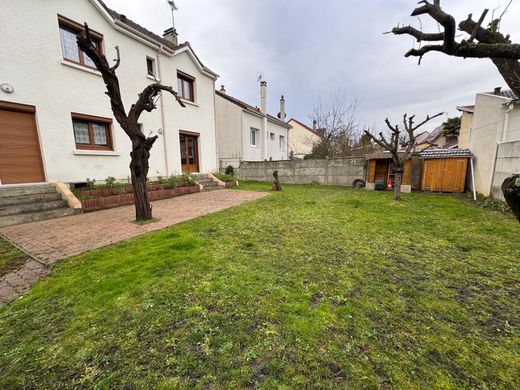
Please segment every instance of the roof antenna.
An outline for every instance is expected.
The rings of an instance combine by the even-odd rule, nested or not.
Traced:
[[[178,11],[178,9],[174,1],[175,0],[167,0],[167,1],[171,8],[172,12],[172,26],[174,31],[176,31],[175,22],[175,11]]]

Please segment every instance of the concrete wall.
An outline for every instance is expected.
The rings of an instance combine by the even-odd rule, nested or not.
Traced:
[[[491,194],[494,197],[498,199],[504,200],[503,194],[501,188],[502,184],[507,177],[520,173],[520,140],[515,142],[502,143],[498,146],[498,150],[495,171],[493,178]]]
[[[140,121],[146,134],[152,133],[157,134],[159,129],[164,129],[164,134],[160,135],[151,152],[150,165],[150,176],[181,172],[179,138],[179,129],[200,133],[200,147],[201,170],[207,172],[217,170],[214,97],[214,78],[204,73],[187,48],[173,56],[165,54],[151,44],[147,44],[132,35],[119,30],[104,11],[92,0],[55,0],[37,1],[1,0],[0,23],[3,27],[2,46],[2,58],[7,59],[0,63],[0,83],[7,82],[16,88],[13,94],[0,93],[0,100],[35,106],[37,123],[45,172],[47,181],[84,181],[87,177],[102,180],[109,176],[124,178],[129,176],[131,142],[113,117],[103,81],[98,72],[64,61],[62,53],[58,21],[58,14],[80,23],[88,22],[91,29],[104,35],[103,44],[106,55],[110,60],[115,57],[114,46],[119,46],[121,54],[121,64],[117,71],[121,85],[123,101],[128,111],[144,87],[153,82],[147,74],[146,57],[155,58],[162,83],[177,88],[177,69],[195,77],[196,101],[182,109],[170,94],[164,94],[155,111],[142,114]],[[112,119],[114,151],[106,152],[76,150],[71,117],[72,112]]]
[[[309,184],[315,182],[325,185],[332,185],[351,186],[354,179],[364,179],[365,175],[364,171],[365,159],[360,159],[353,158],[349,159],[309,160],[274,161],[254,162],[242,162],[237,172],[237,177],[241,180],[266,181],[273,181],[273,171],[278,170],[280,179],[282,183],[295,184]]]

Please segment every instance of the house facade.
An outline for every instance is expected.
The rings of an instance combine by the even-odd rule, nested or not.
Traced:
[[[513,174],[520,172],[520,104],[516,95],[510,91],[501,91],[498,87],[494,92],[477,94],[475,102],[474,111],[469,136],[469,148],[474,156],[474,172],[476,191],[486,196],[492,196],[499,199],[503,199],[501,188],[503,181]]]
[[[259,161],[270,160],[277,161],[289,159],[288,139],[291,126],[282,120],[267,113],[267,83],[262,81],[260,86],[261,100],[261,107],[257,108],[227,94],[223,86],[220,91],[215,91],[215,98],[216,124],[218,144],[218,155],[219,165],[221,169],[228,166],[239,167],[241,161]],[[280,118],[285,118],[285,100],[283,96],[280,101]]]
[[[313,146],[321,140],[321,136],[316,131],[316,122],[314,122],[314,128],[312,129],[296,119],[292,118],[287,123],[293,127],[289,133],[289,155],[295,158],[303,158],[312,152]]]
[[[131,142],[113,117],[103,80],[90,59],[77,48],[76,35],[87,21],[97,45],[102,49],[109,60],[116,57],[115,46],[119,47],[122,62],[117,70],[124,104],[127,112],[144,88],[157,80],[176,89],[187,107],[183,109],[170,94],[162,94],[157,103],[157,110],[141,115],[142,129],[146,135],[153,134],[160,136],[151,152],[149,176],[164,175],[185,171],[198,172],[211,172],[217,169],[214,99],[215,82],[218,76],[202,64],[188,43],[178,44],[175,30],[171,29],[161,38],[109,8],[101,0],[50,0],[26,3],[15,0],[4,0],[0,16],[0,23],[3,27],[2,60],[0,67],[0,179],[2,184],[49,182],[84,182],[86,178],[102,180],[109,176],[124,180],[129,174]]]

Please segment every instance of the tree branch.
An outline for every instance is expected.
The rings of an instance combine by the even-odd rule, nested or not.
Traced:
[[[151,112],[156,108],[155,99],[162,91],[168,92],[174,96],[181,107],[185,107],[185,105],[175,92],[172,87],[161,85],[163,84],[155,83],[147,86],[139,95],[138,100],[131,108],[128,116],[130,120],[138,122],[139,118],[143,111]]]
[[[419,30],[418,30],[411,26],[405,26],[403,27],[395,27],[390,31],[395,35],[402,35],[406,34],[415,37],[418,42],[427,41],[444,41],[444,33],[425,33]]]

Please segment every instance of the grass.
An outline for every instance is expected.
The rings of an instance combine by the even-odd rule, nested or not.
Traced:
[[[0,388],[126,388],[295,389],[299,388],[428,389],[520,389],[520,239],[520,225],[507,215],[469,205],[450,195],[404,194],[400,204],[391,200],[392,194],[313,186],[285,186],[282,192],[254,202],[76,257],[56,266],[51,277],[38,283],[29,295],[0,310]],[[242,183],[240,188],[269,191],[271,183]]]
[[[0,237],[0,277],[5,275],[17,269],[21,266],[28,260],[28,256],[22,252]]]

